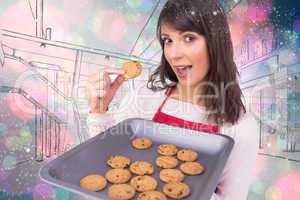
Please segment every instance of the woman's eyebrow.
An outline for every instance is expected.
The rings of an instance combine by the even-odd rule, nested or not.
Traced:
[[[182,31],[181,35],[182,34],[186,34],[184,33],[189,34],[198,34],[196,32],[192,31]]]
[[[181,35],[187,33],[195,33],[192,31],[178,31],[178,34]],[[166,33],[161,33],[161,36],[165,36],[168,37],[170,36]]]
[[[164,36],[169,37],[169,35],[164,33],[161,33],[161,36]]]

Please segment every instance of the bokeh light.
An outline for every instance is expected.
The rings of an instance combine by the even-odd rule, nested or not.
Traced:
[[[267,21],[268,17],[269,12],[270,14],[271,9],[271,5],[267,4],[268,5],[258,5],[253,3],[248,6],[247,13],[248,18],[253,22],[261,23]]]
[[[0,137],[4,137],[8,132],[8,130],[6,124],[0,122]]]
[[[49,184],[40,183],[36,185],[33,190],[33,199],[35,200],[46,199],[51,198],[51,200],[54,196],[54,194],[52,186],[48,185]]]
[[[21,129],[20,132],[20,139],[21,143],[23,146],[28,145],[30,145],[32,142],[33,137],[31,132],[30,131],[27,127],[25,127]]]
[[[136,8],[135,9],[140,7],[142,4],[142,0],[126,0],[127,4],[132,8]]]
[[[293,28],[296,33],[300,34],[300,19],[296,19],[293,24]]]
[[[300,194],[300,181],[299,183],[300,177],[300,172],[298,171],[297,171],[284,176],[283,176],[276,181],[273,188],[277,188],[276,189],[272,191],[276,195],[280,196],[282,200],[299,200]]]
[[[1,166],[0,167],[0,182],[5,181],[5,180],[8,176],[8,174],[5,169]]]
[[[155,2],[156,4],[156,1],[146,0],[142,0],[142,2],[139,8],[139,10],[141,10],[143,12],[149,12],[152,8],[153,10],[154,4]]]
[[[110,35],[109,33],[108,38],[112,41],[116,43],[120,41],[125,37],[127,33],[127,29],[128,25],[125,17],[121,17],[121,16],[116,19],[112,21],[110,32]]]
[[[11,170],[15,168],[16,166],[17,161],[16,157],[8,155],[9,156],[6,156],[3,160],[2,164],[4,169],[7,170]]]
[[[22,150],[22,142],[20,138],[21,137],[15,136],[9,136],[11,137],[7,137],[6,140],[5,145],[8,150],[13,152]]]
[[[265,199],[268,200],[286,200],[282,198],[284,197],[283,196],[282,192],[283,194],[282,188],[277,187],[273,186],[272,186],[268,188],[265,194]]]
[[[60,188],[54,188],[55,198],[56,199],[70,199],[70,192],[65,190],[66,189]]]
[[[35,115],[35,108],[33,104],[24,97],[18,94],[14,93],[10,93],[6,98],[7,104],[11,111],[15,116],[16,117],[20,119],[25,120],[33,119]]]
[[[267,185],[267,183],[266,183],[262,180],[259,178],[257,178],[252,184],[250,188],[251,188],[251,192],[252,192],[261,196],[262,195],[263,195],[266,189]]]

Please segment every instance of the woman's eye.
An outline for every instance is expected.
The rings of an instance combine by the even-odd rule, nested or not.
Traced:
[[[172,41],[170,39],[166,38],[162,38],[163,43],[166,44],[170,43]]]
[[[192,36],[185,36],[184,39],[186,42],[192,42],[195,38]]]

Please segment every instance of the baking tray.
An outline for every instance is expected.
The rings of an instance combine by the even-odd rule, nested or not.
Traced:
[[[191,187],[191,194],[185,199],[194,200],[198,199],[203,200],[209,200],[212,196],[227,160],[234,144],[233,139],[227,136],[218,134],[210,134],[201,132],[158,123],[148,120],[135,118],[133,119],[128,119],[92,138],[44,165],[40,171],[40,176],[42,180],[48,183],[76,193],[85,197],[89,197],[95,199],[111,199],[106,195],[108,187],[99,192],[92,192],[79,187],[79,182],[81,178],[90,174],[99,174],[103,175],[111,168],[105,163],[109,156],[118,154],[128,156],[132,162],[138,160],[147,160],[154,164],[155,168],[154,176],[158,181],[159,185],[157,190],[162,191],[163,184],[160,180],[158,175],[160,170],[155,164],[155,158],[159,155],[155,152],[157,146],[164,143],[171,143],[176,144],[179,148],[191,148],[199,152],[199,157],[198,162],[202,163],[206,169],[203,174],[196,176],[186,176],[184,181]],[[133,138],[146,136],[152,139],[153,145],[150,149],[144,150],[137,150],[132,147],[130,142]]]

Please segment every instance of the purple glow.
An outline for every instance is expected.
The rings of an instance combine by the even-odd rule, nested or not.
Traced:
[[[299,35],[300,33],[300,20],[298,19],[294,21],[293,27],[294,31],[298,33]]]

